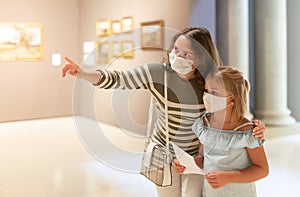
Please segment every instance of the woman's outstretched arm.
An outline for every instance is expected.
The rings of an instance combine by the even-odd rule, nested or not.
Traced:
[[[64,77],[68,74],[75,77],[82,79],[83,79],[90,82],[94,84],[97,84],[100,79],[102,75],[101,72],[96,72],[98,71],[92,72],[87,72],[81,69],[80,68],[78,64],[76,63],[71,59],[67,57],[65,57],[65,59],[67,62],[63,68],[62,71],[62,76]]]

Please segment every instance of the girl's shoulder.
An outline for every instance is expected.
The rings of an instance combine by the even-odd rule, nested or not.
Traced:
[[[255,127],[253,122],[244,117],[237,125],[234,130],[238,131],[242,131],[253,130],[254,128]]]

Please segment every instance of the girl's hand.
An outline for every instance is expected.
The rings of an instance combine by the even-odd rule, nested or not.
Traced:
[[[185,166],[180,165],[179,161],[175,159],[173,163],[175,165],[173,165],[175,169],[176,173],[180,174],[184,174],[183,173],[185,170]]]
[[[228,177],[228,172],[224,171],[214,171],[216,172],[211,172],[206,174],[205,177],[209,184],[215,189],[221,188],[222,187],[229,183],[230,183],[229,180],[230,177]]]
[[[67,73],[68,74],[72,76],[78,76],[76,75],[80,72],[80,68],[79,65],[78,65],[73,61],[69,58],[67,57],[65,57],[65,59],[67,62],[63,68],[62,71],[62,77],[65,77]]]
[[[265,123],[261,121],[256,119],[257,120],[253,120],[253,122],[255,126],[255,129],[254,127],[252,135],[256,137],[257,138],[264,139],[264,133],[266,129],[265,124]]]

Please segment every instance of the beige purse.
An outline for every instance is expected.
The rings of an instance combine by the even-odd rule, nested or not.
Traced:
[[[169,147],[168,119],[167,98],[167,72],[168,71],[164,70],[164,79],[165,111],[166,133],[166,145],[165,147],[161,145],[154,142],[149,143],[146,150],[145,150],[142,161],[140,173],[158,186],[168,186],[172,185],[171,162],[172,164],[171,159]]]

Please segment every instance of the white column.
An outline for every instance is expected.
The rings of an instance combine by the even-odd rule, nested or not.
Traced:
[[[249,71],[249,4],[248,0],[217,0],[217,43],[224,65],[227,65],[235,67],[244,73],[245,77],[248,79]]]
[[[295,119],[290,116],[290,111],[287,107],[287,11],[286,0],[254,0],[254,16],[255,62],[255,108],[254,113],[256,117],[262,120],[269,125],[286,125],[294,123]]]
[[[245,78],[249,81],[249,4],[248,0],[217,0],[217,43],[220,54],[224,64],[225,65],[233,66],[243,72]],[[254,116],[250,113],[246,116],[251,119]]]

